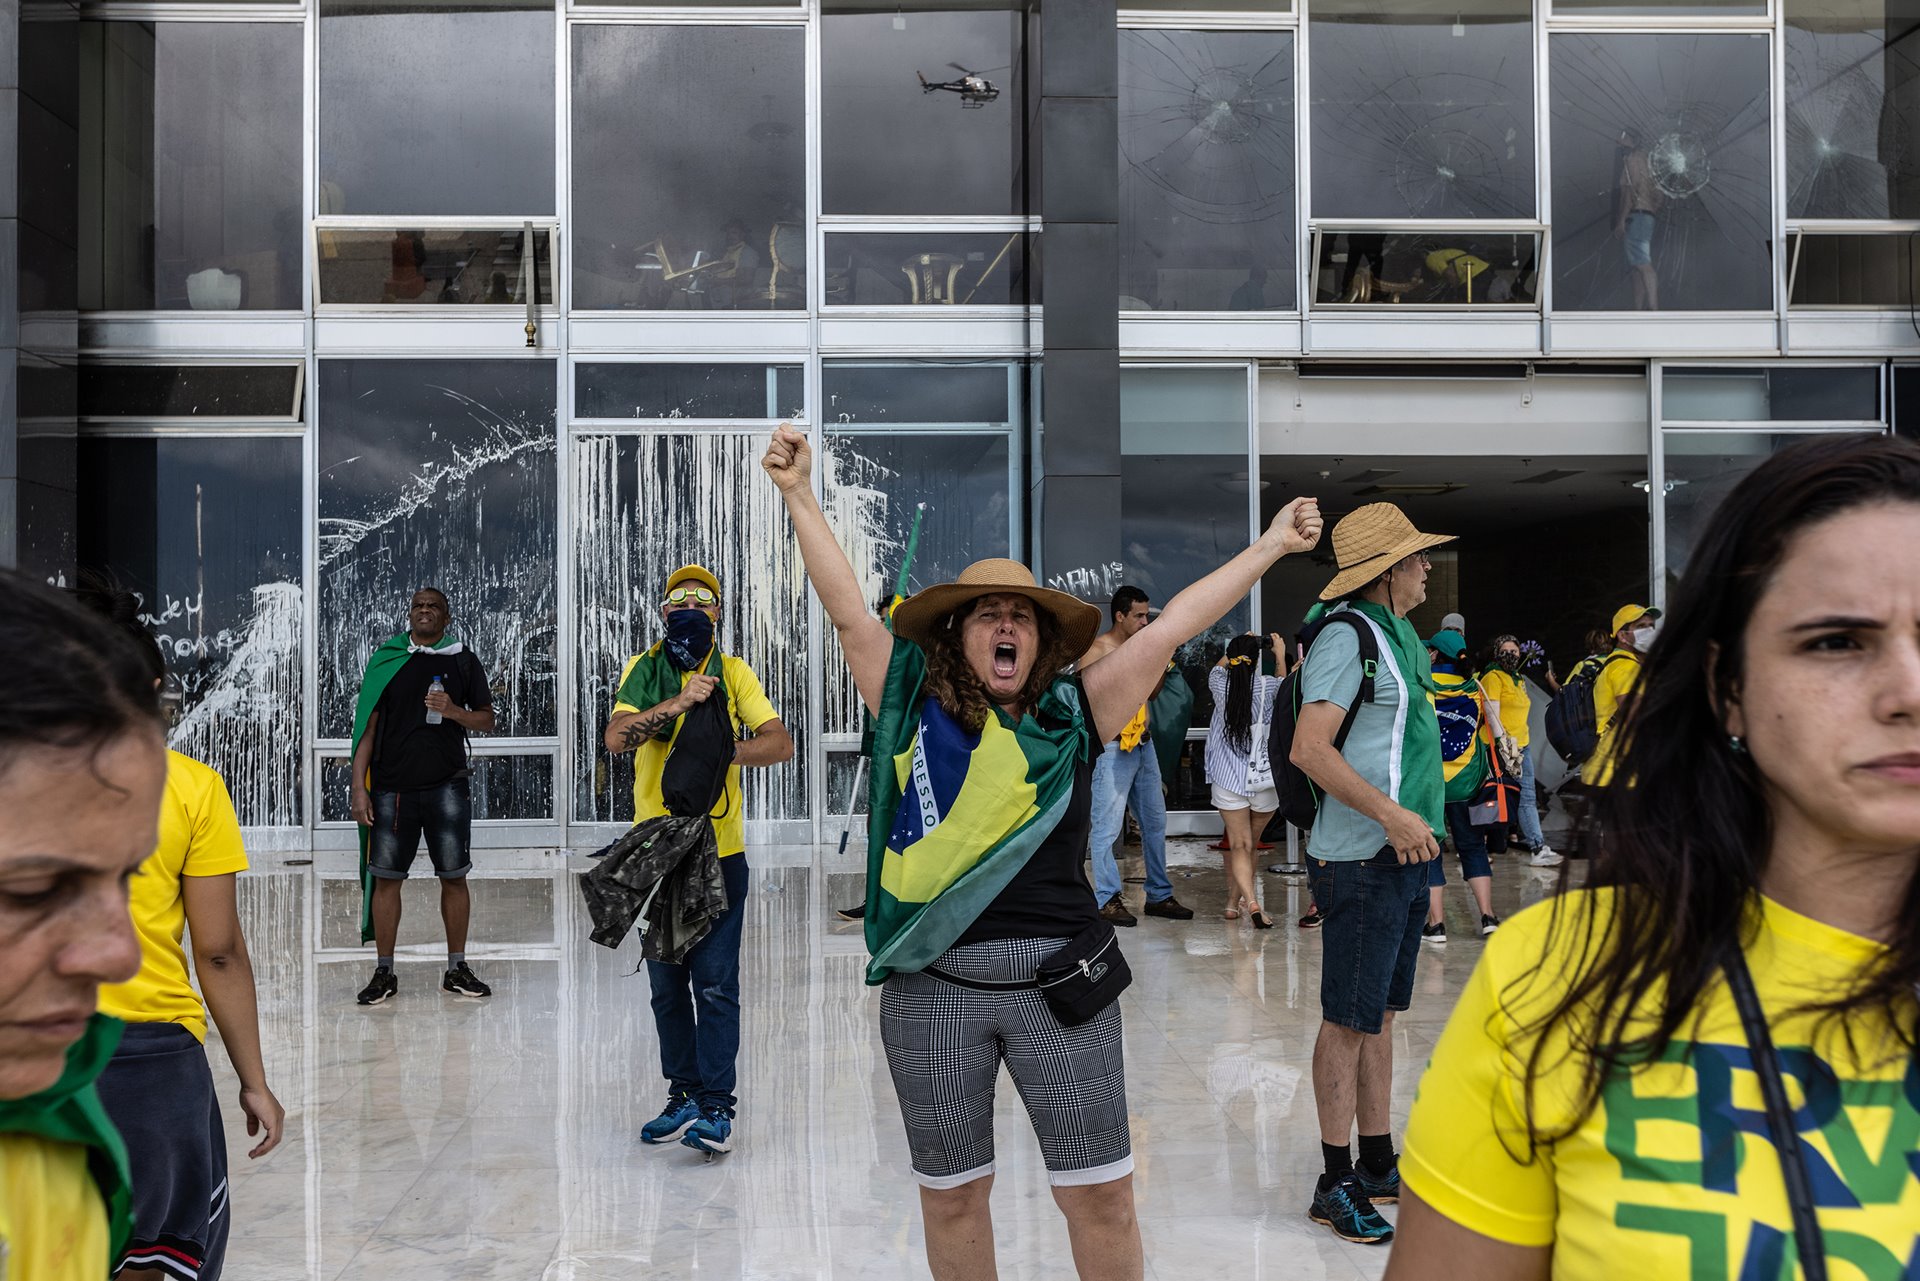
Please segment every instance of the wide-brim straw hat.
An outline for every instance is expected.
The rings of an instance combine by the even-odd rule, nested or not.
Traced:
[[[1364,506],[1342,518],[1333,528],[1331,539],[1338,572],[1320,596],[1321,601],[1331,601],[1353,594],[1388,572],[1399,561],[1418,552],[1453,541],[1456,536],[1428,534],[1418,530],[1396,505],[1382,502]]]
[[[1039,586],[1028,567],[1007,558],[989,558],[972,563],[952,582],[931,586],[902,601],[891,614],[895,634],[923,645],[929,643],[941,621],[979,597],[1005,593],[1023,595],[1057,622],[1074,657],[1084,653],[1098,634],[1102,615],[1099,608],[1066,593]]]

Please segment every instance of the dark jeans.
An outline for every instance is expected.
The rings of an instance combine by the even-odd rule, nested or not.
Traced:
[[[1461,864],[1463,878],[1470,880],[1476,877],[1491,877],[1491,867],[1485,834],[1470,823],[1470,802],[1448,802],[1445,807],[1446,823]],[[1427,865],[1427,885],[1436,888],[1446,884],[1442,858],[1436,858]]]
[[[1389,846],[1369,860],[1343,862],[1308,861],[1312,898],[1325,920],[1321,928],[1323,955],[1321,997],[1323,1020],[1367,1034],[1378,1034],[1383,1030],[1385,1012],[1409,1009],[1427,906],[1427,868],[1419,863],[1400,864]]]
[[[720,860],[728,902],[727,910],[681,964],[646,962],[652,991],[651,1004],[660,1044],[662,1070],[673,1091],[691,1096],[703,1106],[733,1108],[740,1029],[739,953],[750,870],[743,852]]]
[[[382,879],[405,880],[416,857],[423,833],[436,876],[454,880],[470,873],[471,800],[468,779],[458,778],[435,787],[412,791],[371,793],[375,820],[369,830],[368,862],[372,876]]]

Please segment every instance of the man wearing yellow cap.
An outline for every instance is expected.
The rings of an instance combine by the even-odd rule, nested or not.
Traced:
[[[1591,787],[1602,787],[1611,784],[1617,728],[1624,723],[1620,714],[1626,711],[1641,673],[1642,660],[1657,634],[1661,611],[1630,603],[1616,611],[1610,624],[1614,645],[1594,683],[1593,691],[1597,739],[1595,749],[1581,780]]]
[[[738,743],[722,792],[711,813],[728,907],[679,965],[648,960],[652,1007],[669,1095],[663,1112],[641,1129],[642,1142],[659,1145],[681,1135],[682,1144],[704,1152],[731,1151],[740,1020],[739,955],[743,911],[749,880],[745,851],[740,766],[774,766],[793,758],[795,746],[752,669],[738,657],[722,653],[715,638],[722,604],[718,579],[702,566],[688,565],[669,575],[661,604],[666,636],[643,654],[627,659],[603,742],[611,753],[634,752],[635,822],[667,814],[661,786],[668,756],[685,713],[721,694]]]

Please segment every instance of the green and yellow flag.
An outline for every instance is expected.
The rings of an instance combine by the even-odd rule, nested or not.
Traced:
[[[978,734],[970,733],[925,693],[925,657],[917,644],[896,638],[870,756],[868,886],[864,933],[871,955],[866,982],[878,985],[894,972],[918,972],[943,954],[1004,888],[1061,820],[1070,802],[1078,763],[1089,753],[1090,737],[1082,690],[1072,678],[1055,681],[1034,710],[1017,721],[996,708]]]

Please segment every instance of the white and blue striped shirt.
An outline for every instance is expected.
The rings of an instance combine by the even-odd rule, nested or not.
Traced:
[[[1212,717],[1206,744],[1205,765],[1209,783],[1240,795],[1247,795],[1250,754],[1264,761],[1266,756],[1266,727],[1270,721],[1276,694],[1282,682],[1276,677],[1255,673],[1253,693],[1251,753],[1238,752],[1227,743],[1225,725],[1228,670],[1217,665],[1208,674],[1208,688],[1213,700]]]

